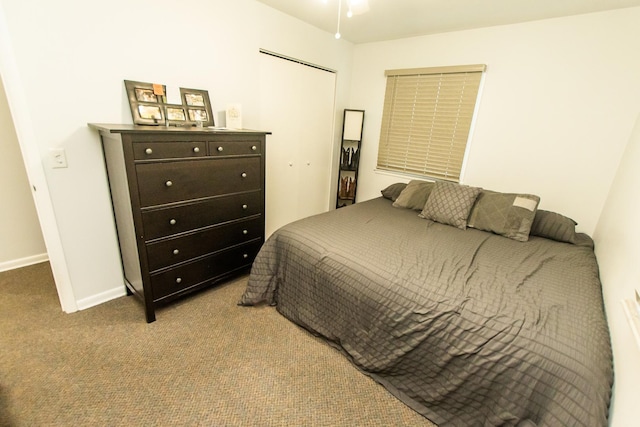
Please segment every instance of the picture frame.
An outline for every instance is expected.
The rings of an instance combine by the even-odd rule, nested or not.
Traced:
[[[153,90],[151,89],[141,88],[138,87],[134,88],[137,101],[140,102],[150,102],[157,103],[158,101],[158,96],[154,94]]]
[[[166,119],[169,124],[174,124],[178,126],[186,125],[188,121],[187,114],[183,105],[179,105],[167,104],[165,108]]]
[[[189,119],[190,121],[198,123],[199,122],[206,123],[209,119],[209,117],[206,110],[205,109],[197,108],[190,108],[188,109]]]
[[[139,103],[137,106],[137,112],[142,120],[153,120],[157,122],[163,119],[162,108],[158,105],[152,105]]]
[[[145,125],[157,125],[166,123],[165,112],[163,105],[166,98],[166,86],[150,83],[125,80],[125,86],[134,124]]]
[[[346,140],[357,141],[361,141],[362,137],[363,126],[364,112],[363,110],[358,110],[344,109],[343,135],[342,139]]]
[[[138,125],[156,125],[189,127],[194,126],[202,127],[215,126],[209,95],[207,90],[180,88],[180,96],[182,104],[167,104],[166,85],[128,80],[124,80],[126,92],[134,123]]]
[[[184,88],[180,88],[181,98],[188,111],[188,119],[193,122],[198,123],[202,123],[203,126],[215,126],[209,95],[207,90]]]

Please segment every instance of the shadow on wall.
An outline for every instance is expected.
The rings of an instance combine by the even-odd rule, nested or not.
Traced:
[[[619,426],[636,425],[637,386],[640,382],[640,351],[623,310],[621,300],[633,298],[634,289],[640,289],[640,265],[637,261],[637,256],[640,252],[640,229],[637,225],[637,220],[640,216],[640,194],[637,190],[640,186],[640,119],[639,115],[626,148],[624,152],[594,234],[595,249],[598,260],[614,355],[615,371],[614,391],[610,415],[610,426]]]

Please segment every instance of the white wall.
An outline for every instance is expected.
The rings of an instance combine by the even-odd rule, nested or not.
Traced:
[[[0,193],[3,207],[0,211],[0,271],[6,270],[45,261],[47,257],[46,249],[24,165],[2,81],[0,79],[0,144],[2,148],[2,154],[0,160]]]
[[[386,184],[401,181],[397,177],[374,173],[385,84],[384,69],[483,63],[488,67],[463,182],[499,191],[529,192],[541,196],[541,208],[560,212],[579,221],[579,230],[593,233],[618,163],[640,106],[640,17],[640,7],[622,10],[467,31],[456,32],[356,46],[350,107],[366,109],[358,196],[360,200],[377,197]]]
[[[229,103],[241,103],[243,107],[243,126],[260,129],[259,94],[259,49],[263,48],[338,70],[337,107],[344,108],[350,76],[352,45],[252,0],[196,0],[180,3],[164,0],[89,2],[77,0],[50,2],[39,0],[0,0],[0,8],[4,11],[16,68],[20,77],[18,92],[24,94],[24,103],[32,120],[29,126],[43,164],[74,296],[81,309],[123,292],[123,282],[99,137],[85,125],[89,122],[132,123],[124,88],[123,79],[163,83],[176,91],[182,86],[209,90],[213,109],[219,113]],[[46,168],[48,150],[54,147],[65,148],[69,166],[65,169]]]
[[[541,207],[575,217],[581,230],[595,234],[616,353],[636,357],[619,345],[629,333],[622,328],[616,302],[638,280],[632,257],[639,249],[623,224],[633,224],[639,208],[627,211],[628,221],[615,225],[626,206],[620,201],[608,203],[597,231],[596,225],[627,143],[638,139],[629,137],[640,110],[640,8],[378,43],[354,46],[251,0],[193,0],[179,4],[165,0],[90,2],[75,0],[0,0],[14,57],[9,59],[21,77],[6,92],[19,94],[31,120],[28,130],[44,163],[50,147],[66,148],[69,166],[66,170],[44,168],[75,299],[86,302],[122,288],[122,278],[99,138],[86,127],[87,122],[132,122],[122,82],[126,79],[166,83],[170,88],[191,87],[209,89],[214,110],[221,111],[229,102],[243,103],[243,125],[260,129],[258,49],[263,48],[338,70],[337,117],[340,125],[344,107],[365,109],[364,143],[358,195],[362,200],[378,196],[381,187],[401,179],[374,172],[386,69],[477,63],[487,63],[488,69],[464,182],[496,190],[534,192],[542,197]],[[637,372],[620,358],[616,365],[617,397],[613,420],[620,426],[629,425],[633,396],[630,385],[640,383]],[[637,175],[627,178],[639,161],[636,150],[626,157],[610,196],[621,201],[638,187]]]
[[[636,226],[640,213],[640,117],[638,113],[634,131],[628,143],[594,235],[596,243],[596,254],[599,262],[601,278],[604,284],[604,295],[612,338],[616,373],[612,425],[624,426],[637,424],[638,386],[640,382],[640,350],[624,314],[621,303],[622,299],[634,299],[634,289],[640,290],[640,264],[637,259],[640,252],[640,228]]]
[[[637,259],[640,249],[640,232],[634,227],[640,214],[640,172],[640,124],[636,125],[640,111],[640,7],[615,11],[355,46],[351,107],[366,109],[358,195],[360,200],[377,197],[386,185],[408,179],[375,171],[385,85],[384,69],[484,63],[487,71],[464,177],[465,183],[499,191],[529,192],[540,195],[542,208],[560,212],[579,221],[578,230],[594,235],[601,272],[615,358],[615,396],[610,420],[612,426],[637,425],[637,391],[640,380],[639,354],[621,310],[620,298],[631,298],[633,287],[639,288],[640,269]]]

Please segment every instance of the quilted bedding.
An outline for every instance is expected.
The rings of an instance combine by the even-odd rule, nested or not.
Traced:
[[[613,374],[609,332],[605,316],[597,263],[591,245],[571,245],[533,236],[525,243],[473,229],[462,230],[420,218],[415,211],[393,208],[387,199],[379,198],[291,223],[271,235],[255,260],[241,304],[273,303],[283,316],[337,346],[357,367],[387,388],[397,398],[439,426],[487,426],[508,425],[567,426],[571,425],[606,426]]]

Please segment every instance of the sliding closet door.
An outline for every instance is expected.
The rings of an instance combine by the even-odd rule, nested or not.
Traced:
[[[266,235],[268,236],[279,227],[296,220],[328,210],[331,192],[331,161],[332,157],[336,74],[332,72],[267,54],[261,53],[260,67],[261,86],[261,129],[272,132],[267,138],[266,175]]]

